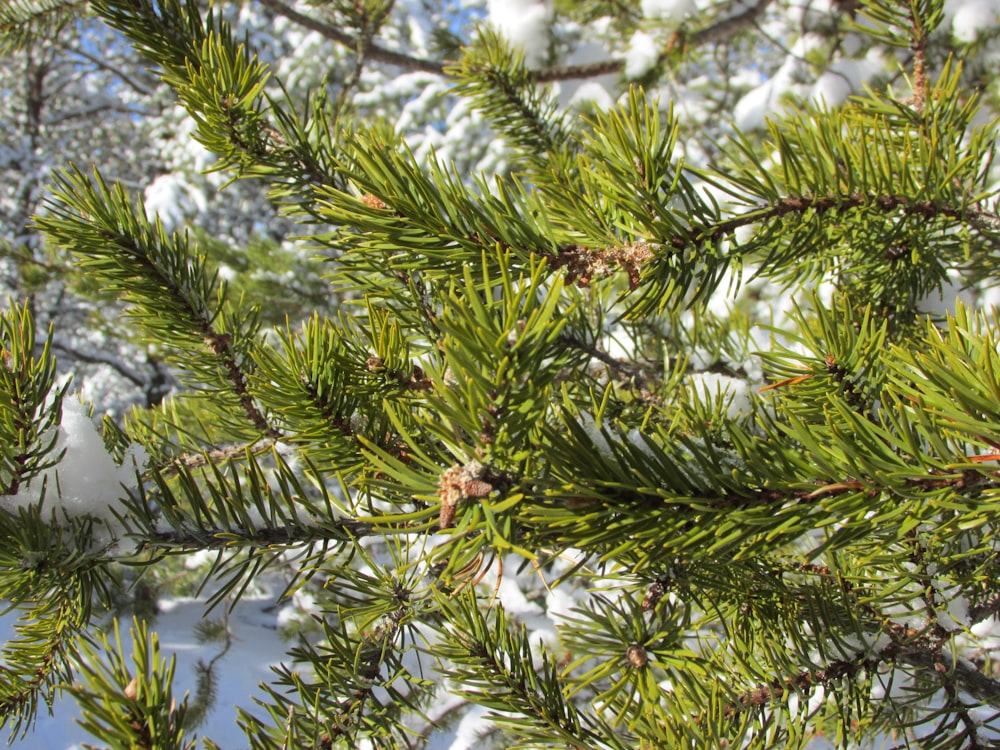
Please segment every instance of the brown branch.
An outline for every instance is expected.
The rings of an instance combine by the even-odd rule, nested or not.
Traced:
[[[954,696],[960,690],[986,704],[1000,707],[1000,683],[983,674],[970,662],[943,648],[939,637],[932,633],[918,634],[902,625],[890,624],[887,628],[892,641],[873,657],[858,654],[855,658],[834,661],[821,669],[804,669],[791,676],[746,691],[737,696],[733,702],[723,707],[724,716],[730,716],[737,712],[768,704],[774,700],[782,698],[788,690],[804,693],[816,688],[840,682],[845,678],[852,679],[861,672],[874,673],[884,662],[906,665],[935,676],[942,682],[942,687]],[[963,714],[962,704],[956,704],[955,711]],[[707,717],[703,713],[696,718],[702,723]]]
[[[804,214],[810,211],[821,213],[829,211],[844,211],[862,208],[874,208],[887,213],[898,210],[907,216],[917,216],[928,219],[943,218],[967,223],[979,232],[1000,231],[1000,219],[995,213],[976,207],[960,208],[947,203],[938,203],[928,200],[915,201],[906,196],[853,194],[848,196],[831,195],[819,196],[786,197],[710,226],[694,227],[682,234],[678,233],[667,239],[666,243],[677,249],[718,240],[743,227],[792,214]]]
[[[187,469],[199,468],[210,464],[218,465],[234,459],[243,458],[250,447],[247,443],[209,450],[203,453],[188,453],[172,458],[168,464],[158,468],[159,474],[165,477],[172,476],[180,472],[182,468]],[[269,438],[252,444],[251,454],[259,455],[270,450],[275,440]]]
[[[102,364],[108,366],[124,378],[137,386],[142,387],[147,386],[147,380],[120,360],[100,353],[90,353],[60,341],[52,340],[51,345],[52,349],[63,353],[78,361],[89,364]]]
[[[929,648],[907,649],[898,655],[897,661],[931,672],[950,674],[950,678],[959,689],[980,701],[996,707],[1000,707],[1000,683],[979,671],[972,662],[957,656],[947,649],[941,649],[939,654]]]
[[[562,334],[557,339],[558,343],[568,348],[579,350],[600,361],[619,378],[633,378],[639,375],[640,369],[636,364],[622,360],[618,360],[602,350],[595,344],[591,344],[571,334]]]
[[[357,39],[331,25],[297,11],[279,0],[258,0],[263,6],[288,19],[337,43],[352,49],[358,49]],[[386,49],[371,41],[363,45],[362,51],[365,58],[404,68],[410,70],[421,71],[439,75],[444,74],[444,62],[418,58]]]
[[[217,332],[209,327],[204,333],[203,340],[205,344],[214,355],[218,357],[247,416],[256,429],[268,437],[274,439],[281,437],[281,432],[270,424],[257,406],[249,390],[244,373],[238,363],[236,353],[233,349],[231,334]]]
[[[740,13],[725,17],[706,27],[690,33],[676,32],[670,43],[660,54],[659,63],[666,62],[680,44],[685,50],[726,40],[755,22],[773,0],[758,0],[755,4]],[[534,78],[539,83],[592,78],[606,75],[623,73],[625,62],[621,59],[614,59],[585,64],[548,67],[535,72]],[[258,0],[263,6],[282,16],[339,44],[354,49],[358,47],[357,39],[332,25],[301,13],[280,0]],[[365,58],[414,71],[420,71],[443,76],[447,62],[420,58],[390,50],[366,39],[362,45],[361,50]]]
[[[211,322],[189,299],[187,294],[161,266],[151,258],[146,248],[141,246],[133,237],[104,229],[100,234],[106,241],[125,251],[131,260],[148,270],[148,276],[155,279],[159,287],[170,294],[174,299],[182,301],[187,309],[191,321],[206,348],[215,356],[248,418],[255,428],[269,438],[281,437],[280,431],[271,426],[256,404],[249,390],[244,373],[238,362],[238,356],[232,344],[232,333],[216,331]]]
[[[766,488],[750,489],[745,493],[731,492],[723,494],[707,491],[701,494],[689,493],[671,500],[671,507],[680,507],[685,498],[698,509],[708,508],[721,511],[738,510],[766,506],[780,507],[787,504],[802,504],[811,503],[822,498],[852,493],[865,492],[871,499],[885,493],[892,493],[892,487],[872,486],[859,479],[849,477],[839,481],[828,482],[812,490],[805,489],[787,490]],[[906,486],[932,492],[947,488],[957,493],[969,490],[979,491],[1000,487],[1000,470],[987,472],[966,469],[957,475],[932,474],[928,476],[914,476],[905,480]],[[663,499],[659,496],[634,491],[621,493],[617,499],[633,503],[640,509],[654,510],[662,507]],[[1000,611],[1000,604],[996,604],[996,610]]]
[[[970,626],[984,621],[1000,613],[1000,594],[988,601],[976,606],[971,607],[968,614]]]
[[[376,531],[372,524],[352,519],[341,519],[332,523],[314,526],[296,525],[252,529],[218,528],[195,529],[184,531],[170,531],[154,533],[142,540],[142,548],[150,550],[160,549],[175,552],[211,549],[230,549],[242,542],[246,545],[257,547],[292,546],[311,543],[316,544],[333,541],[348,541],[353,538],[388,533],[383,531]]]

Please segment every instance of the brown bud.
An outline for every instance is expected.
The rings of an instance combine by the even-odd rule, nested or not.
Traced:
[[[626,658],[629,664],[636,668],[640,668],[645,667],[648,662],[648,656],[644,647],[638,643],[631,643],[626,650]]]
[[[641,606],[642,612],[647,612],[655,608],[664,595],[665,591],[664,587],[659,581],[655,581],[649,588],[642,602]]]
[[[438,494],[441,500],[441,506],[439,514],[439,525],[441,529],[449,528],[453,521],[458,503],[463,500],[486,497],[494,490],[493,485],[486,481],[487,471],[486,467],[478,461],[473,460],[463,466],[455,465],[444,471],[438,481],[439,489]]]
[[[376,196],[370,193],[367,193],[362,196],[362,202],[368,207],[376,209],[388,209],[389,207],[386,203]]]
[[[465,497],[476,498],[487,497],[493,490],[493,486],[490,484],[481,480],[469,480],[463,487]]]

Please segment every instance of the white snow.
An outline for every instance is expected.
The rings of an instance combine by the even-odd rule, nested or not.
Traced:
[[[631,38],[625,58],[625,77],[629,79],[639,78],[653,68],[659,59],[660,51],[660,46],[652,36],[638,29]]]
[[[979,35],[991,29],[1000,23],[1000,12],[994,0],[964,0],[955,12],[952,21],[952,34],[957,41],[964,43],[970,43],[976,41]]]
[[[940,291],[932,292],[917,302],[917,307],[923,314],[942,317],[947,314],[954,314],[958,300],[971,309],[976,306],[974,290],[966,286],[959,271],[953,269],[948,272],[946,280],[942,283]]]
[[[689,386],[695,391],[703,402],[710,403],[720,402],[725,404],[726,414],[729,418],[734,418],[751,410],[751,402],[748,384],[744,379],[729,377],[719,373],[703,372],[691,374],[688,379]]]
[[[963,629],[969,626],[969,601],[964,597],[960,596],[956,596],[949,600],[945,609],[939,609],[937,612],[937,622],[946,631],[954,631]]]
[[[834,106],[843,103],[849,95],[861,91],[864,83],[868,82],[872,77],[886,69],[887,63],[880,50],[872,49],[863,59],[842,58],[833,62],[829,67],[811,87],[808,98],[812,103],[824,103],[828,106]]]
[[[482,737],[493,729],[494,725],[486,717],[486,710],[475,705],[463,715],[456,729],[456,739],[448,746],[450,750],[470,750],[482,744]]]
[[[784,95],[801,89],[803,85],[799,81],[807,70],[805,61],[813,50],[822,46],[823,42],[817,35],[805,34],[795,42],[785,60],[773,75],[745,94],[736,105],[733,112],[734,123],[740,129],[746,131],[763,127],[768,116],[780,111]]]
[[[204,194],[199,190],[186,182],[179,173],[169,173],[157,177],[145,190],[144,200],[147,216],[150,220],[158,216],[169,233],[180,228],[188,218],[206,210],[207,204]]]
[[[577,599],[564,586],[551,589],[548,593],[545,605],[546,613],[549,618],[556,627],[564,626],[567,623],[573,609],[579,606]]]
[[[606,87],[597,81],[586,81],[577,87],[566,105],[569,109],[598,109],[605,110],[614,106],[614,100]]]
[[[643,16],[652,19],[658,19],[670,23],[678,23],[696,12],[697,8],[693,0],[642,0],[641,7]]]
[[[548,30],[552,14],[552,10],[547,3],[534,0],[488,0],[488,21],[506,36],[513,45],[523,49],[528,67],[539,67],[543,62],[547,54],[549,41]]]
[[[125,489],[136,487],[136,469],[143,467],[146,457],[142,448],[130,452],[120,468],[106,450],[102,439],[83,405],[71,396],[63,401],[61,421],[53,456],[65,451],[58,464],[32,479],[28,486],[16,495],[0,496],[0,508],[9,512],[41,503],[43,508],[51,511],[53,521],[58,524],[63,518],[89,516],[103,522],[106,534],[99,528],[95,530],[95,543],[101,545],[116,545],[109,550],[112,554],[128,554],[121,544],[122,527],[115,514],[124,510],[117,500],[126,494]]]

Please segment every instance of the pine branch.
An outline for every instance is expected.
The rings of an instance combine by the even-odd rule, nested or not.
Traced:
[[[231,527],[219,528],[206,527],[187,532],[175,530],[151,533],[141,541],[142,549],[176,552],[249,548],[296,547],[327,543],[333,541],[344,542],[354,538],[383,535],[388,531],[383,527],[378,528],[367,522],[348,519],[328,520],[321,525],[267,526],[242,530]],[[400,524],[397,531],[404,531],[407,527]]]
[[[76,658],[80,679],[67,687],[80,704],[82,716],[80,723],[92,735],[107,743],[143,750],[156,750],[169,747],[179,750],[194,750],[198,741],[184,739],[188,707],[187,696],[175,701],[172,692],[175,658],[165,659],[162,655],[157,635],[149,632],[147,625],[135,619],[131,628],[134,651],[132,655],[133,669],[128,666],[117,619],[114,624],[114,645],[104,636],[101,640],[101,653],[91,644],[85,644]]]
[[[86,621],[85,607],[68,592],[73,590],[64,586],[63,590],[29,607],[30,617],[18,623],[14,628],[20,637],[8,641],[3,650],[4,661],[10,664],[0,664],[3,686],[0,690],[0,726],[11,726],[11,740],[18,734],[26,734],[33,724],[40,699],[51,705],[55,685],[66,681],[69,675],[68,661],[74,653],[79,629]]]
[[[111,26],[120,30],[144,53],[164,69],[162,78],[177,91],[184,105],[197,124],[197,140],[221,157],[217,169],[235,169],[238,177],[262,177],[272,188],[271,199],[295,209],[298,213],[316,218],[316,204],[322,188],[341,184],[330,148],[337,129],[321,95],[314,98],[305,116],[299,117],[291,106],[282,106],[264,92],[271,72],[248,49],[234,38],[230,27],[211,9],[203,19],[197,2],[193,0],[168,0],[164,2],[112,0],[95,0],[93,7]]]
[[[274,439],[266,438],[249,444],[239,444],[214,449],[199,453],[187,453],[172,458],[163,465],[156,467],[161,476],[169,477],[183,470],[188,470],[207,466],[211,464],[223,464],[236,459],[240,459],[247,455],[248,451],[255,456],[270,453],[274,447]]]
[[[17,495],[25,484],[57,463],[60,457],[54,453],[58,435],[62,398],[69,384],[56,388],[56,362],[51,353],[53,339],[52,330],[40,348],[36,346],[35,324],[29,300],[21,306],[13,306],[11,310],[0,313],[0,494]]]
[[[494,712],[491,717],[499,725],[508,727],[522,740],[532,744],[542,741],[550,744],[555,738],[573,748],[626,748],[625,742],[614,734],[599,732],[600,722],[594,717],[583,714],[564,696],[556,668],[543,650],[540,666],[536,667],[524,627],[509,622],[502,605],[496,601],[488,617],[476,606],[474,594],[461,594],[449,603],[442,602],[443,609],[452,613],[452,623],[436,655],[451,662],[446,674],[461,688],[455,691],[465,698]]]
[[[142,323],[147,337],[175,351],[196,356],[185,363],[189,374],[201,364],[203,382],[222,379],[255,430],[273,439],[280,435],[260,410],[248,388],[245,367],[251,363],[246,353],[253,347],[258,324],[253,311],[232,310],[216,275],[209,273],[205,259],[192,253],[186,235],[168,235],[159,221],[149,222],[141,201],[133,206],[121,185],[108,186],[96,172],[93,182],[75,169],[56,178],[57,188],[48,213],[38,218],[37,226],[55,241],[80,256],[82,264],[131,304],[129,313]]]
[[[830,195],[787,196],[756,207],[750,211],[724,220],[714,225],[694,227],[684,234],[676,234],[664,240],[664,244],[679,250],[692,246],[711,244],[731,235],[740,228],[790,216],[803,216],[830,212],[839,214],[857,210],[875,210],[886,213],[898,212],[901,216],[922,218],[930,220],[940,219],[966,224],[982,232],[992,242],[996,242],[994,235],[1000,226],[1000,218],[995,211],[975,206],[959,206],[927,200],[916,200],[904,195]]]
[[[87,4],[84,0],[5,0],[0,6],[0,53],[5,55],[12,51],[28,47],[38,38],[53,37],[57,35],[57,31],[85,11]]]

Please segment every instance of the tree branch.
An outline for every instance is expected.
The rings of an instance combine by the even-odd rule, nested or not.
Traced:
[[[288,19],[337,43],[352,49],[357,49],[357,39],[331,25],[301,13],[279,0],[258,0],[263,6]],[[365,58],[404,68],[408,70],[421,71],[439,75],[443,74],[444,62],[418,58],[384,48],[372,41],[366,41],[361,50]]]
[[[160,549],[178,552],[211,549],[232,549],[237,546],[263,547],[284,546],[335,541],[344,541],[365,536],[382,535],[384,531],[376,532],[372,524],[352,519],[340,519],[330,524],[313,526],[300,525],[239,530],[224,528],[212,528],[168,531],[155,533],[142,540],[142,547],[151,550]]]
[[[144,387],[149,383],[138,372],[126,366],[121,362],[110,357],[98,354],[88,354],[57,340],[53,340],[51,344],[53,349],[60,351],[77,360],[89,364],[102,364],[110,367],[123,377],[139,387]]]
[[[687,49],[726,40],[755,22],[773,0],[759,0],[744,11],[726,17],[706,27],[690,33],[676,32],[667,46],[661,53],[658,60],[659,65],[665,62],[679,45]],[[535,72],[534,77],[539,84],[567,80],[585,79],[622,73],[626,65],[624,59],[611,59],[587,64],[549,67]],[[258,0],[263,6],[284,17],[337,43],[353,49],[357,48],[357,39],[331,25],[301,13],[280,0]],[[415,71],[420,71],[443,76],[447,62],[415,57],[387,49],[371,41],[365,40],[362,49],[365,58]]]
[[[863,208],[875,208],[887,213],[897,210],[907,216],[919,216],[927,219],[942,218],[967,223],[979,232],[997,231],[1000,226],[1000,217],[989,211],[975,206],[959,207],[947,203],[941,204],[928,200],[914,200],[904,195],[879,195],[853,194],[851,195],[789,196],[759,206],[749,211],[713,225],[691,228],[684,233],[675,234],[666,240],[666,244],[678,249],[720,239],[743,227],[792,214],[804,214],[808,212],[846,211]]]
[[[58,47],[71,54],[81,57],[101,69],[115,76],[136,92],[145,96],[151,96],[155,93],[155,89],[143,83],[111,64],[105,59],[79,48],[62,43],[57,43]]]

